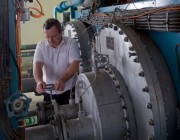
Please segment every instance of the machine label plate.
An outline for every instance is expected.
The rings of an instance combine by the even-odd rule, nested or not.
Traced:
[[[111,37],[106,36],[106,45],[108,49],[114,50],[114,39],[115,38]]]

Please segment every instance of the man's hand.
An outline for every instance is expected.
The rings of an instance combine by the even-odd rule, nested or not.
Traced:
[[[55,85],[55,91],[59,90],[62,91],[64,90],[65,86],[65,82],[62,80],[58,80],[56,81],[54,87]]]
[[[43,90],[46,88],[46,83],[42,81],[41,81],[37,83],[36,88],[37,93],[41,94],[46,91]]]

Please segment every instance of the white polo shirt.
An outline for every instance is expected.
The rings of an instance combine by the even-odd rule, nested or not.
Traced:
[[[62,40],[59,46],[55,48],[51,47],[51,46],[46,39],[42,41],[37,44],[34,56],[34,58],[33,62],[37,61],[42,62],[44,63],[43,68],[43,81],[45,81],[47,85],[48,84],[54,84],[56,80],[60,79],[62,75],[72,61],[77,60],[81,61],[80,54],[78,44],[74,39],[68,37],[62,36]],[[73,76],[72,78],[67,81],[66,81],[64,90],[62,91],[54,92],[51,94],[61,94],[66,91],[72,88],[75,84],[76,78],[75,80]]]

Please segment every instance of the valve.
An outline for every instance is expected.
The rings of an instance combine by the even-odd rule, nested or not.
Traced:
[[[32,100],[33,99],[29,98],[23,94],[18,92],[9,97],[6,101],[6,108],[8,115],[8,117],[24,117],[28,115],[28,111],[30,103]]]

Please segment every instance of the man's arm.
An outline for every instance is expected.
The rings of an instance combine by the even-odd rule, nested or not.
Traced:
[[[57,82],[56,80],[55,86],[55,90],[63,90],[65,86],[65,82],[67,81],[79,71],[79,65],[80,61],[78,60],[74,60],[76,61],[71,62],[68,67],[63,74],[58,80]]]
[[[67,81],[73,76],[75,76],[73,75],[79,71],[79,65],[80,61],[73,61],[73,63],[72,61],[68,67],[59,80],[62,80],[66,82]]]
[[[44,92],[44,89],[46,85],[43,81],[43,77],[42,79],[43,75],[42,68],[43,67],[43,63],[41,62],[36,61],[34,62],[33,63],[33,75],[35,80],[37,84],[36,89],[37,92],[40,93]]]
[[[44,63],[40,62],[37,61],[33,63],[33,75],[35,79],[36,83],[43,81],[42,76],[43,78],[42,66],[43,68],[43,64]]]

